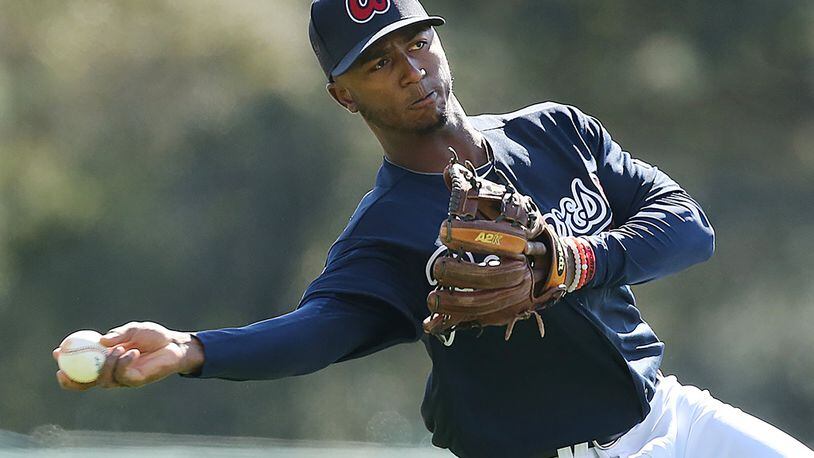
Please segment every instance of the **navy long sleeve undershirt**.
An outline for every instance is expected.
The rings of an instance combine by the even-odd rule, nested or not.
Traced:
[[[311,373],[337,362],[362,356],[398,343],[411,340],[412,327],[401,314],[389,307],[371,302],[350,304],[340,296],[330,295],[308,300],[296,310],[290,313],[242,327],[220,329],[195,333],[205,349],[205,363],[198,377],[234,380],[251,380],[274,379]]]
[[[708,259],[714,251],[714,234],[706,218],[692,198],[683,191],[678,191],[654,199],[621,226],[587,238],[594,248],[597,261],[595,278],[586,287],[639,284],[681,271],[690,266]]]
[[[596,256],[596,275],[586,287],[606,287],[639,284],[681,271],[712,256],[714,249],[714,230],[698,203],[666,174],[654,166],[634,158],[613,140],[601,123],[593,117],[583,115],[573,117],[581,122],[578,128],[593,154],[597,165],[596,173],[614,212],[614,228],[586,238],[592,243]]]

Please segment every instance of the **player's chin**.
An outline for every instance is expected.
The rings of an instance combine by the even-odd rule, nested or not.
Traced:
[[[412,113],[411,119],[408,123],[413,131],[427,133],[443,128],[447,125],[449,118],[444,105],[439,105],[428,109],[417,111],[413,111]]]
[[[441,129],[447,125],[448,121],[448,114],[444,111],[440,110],[424,118],[420,122],[415,124],[415,130],[421,133],[430,133]]]

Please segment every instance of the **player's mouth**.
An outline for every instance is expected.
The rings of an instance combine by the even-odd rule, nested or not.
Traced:
[[[436,91],[432,91],[424,96],[414,101],[410,106],[411,109],[418,109],[427,107],[432,105],[436,103],[437,95]]]

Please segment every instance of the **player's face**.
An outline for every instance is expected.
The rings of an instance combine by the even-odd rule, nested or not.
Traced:
[[[352,112],[358,111],[368,123],[381,129],[420,133],[433,131],[444,126],[448,120],[447,105],[452,88],[452,77],[446,57],[440,41],[433,28],[426,25],[418,25],[398,30],[384,37],[363,53],[351,69],[339,76],[334,84],[329,86],[329,91],[340,103]]]

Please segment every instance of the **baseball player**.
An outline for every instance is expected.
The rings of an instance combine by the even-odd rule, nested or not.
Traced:
[[[449,64],[436,29],[445,19],[428,15],[417,0],[314,0],[311,6],[310,39],[334,100],[351,113],[359,113],[383,147],[384,158],[373,188],[363,199],[328,254],[324,270],[307,288],[296,311],[247,326],[190,333],[169,330],[155,323],[131,323],[109,331],[102,343],[113,348],[98,381],[83,386],[57,373],[59,383],[66,389],[144,385],[176,373],[189,377],[247,380],[272,379],[313,372],[335,362],[361,357],[399,343],[421,340],[433,362],[421,412],[434,444],[463,457],[814,457],[810,449],[776,428],[658,371],[665,347],[639,313],[630,286],[656,279],[709,259],[714,247],[714,231],[699,205],[664,172],[625,153],[597,120],[570,106],[544,102],[509,114],[468,116],[454,94]]]

